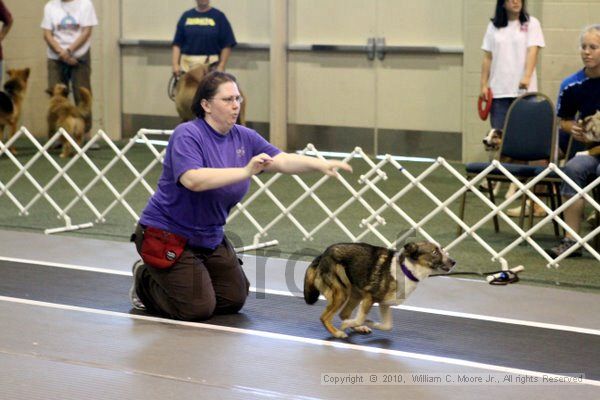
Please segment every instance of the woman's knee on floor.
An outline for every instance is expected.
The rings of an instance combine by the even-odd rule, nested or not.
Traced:
[[[216,308],[215,313],[222,314],[229,314],[236,313],[242,309],[245,304],[249,291],[249,283],[244,275],[245,282],[239,285],[235,288],[231,288],[225,293],[218,295],[217,304]]]
[[[181,302],[175,305],[172,317],[184,321],[194,321],[205,320],[211,317],[215,313],[216,305],[216,299],[212,296],[208,296],[200,300],[196,300],[189,302]]]

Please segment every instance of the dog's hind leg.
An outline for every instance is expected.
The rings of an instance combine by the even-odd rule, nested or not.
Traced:
[[[339,309],[344,306],[348,298],[347,292],[344,288],[334,287],[324,292],[323,294],[327,299],[328,303],[320,318],[321,321],[325,327],[334,337],[341,338],[346,338],[347,334],[342,330],[337,329],[333,324],[333,318]]]
[[[341,329],[351,328],[355,331],[361,333],[371,333],[371,329],[367,326],[364,325],[367,315],[373,304],[373,300],[372,296],[367,294],[363,299],[360,305],[356,316],[354,319],[342,321]]]
[[[17,121],[13,122],[10,123],[10,130],[9,139],[10,139],[16,134],[17,130]],[[14,145],[9,148],[9,149],[13,155],[18,155],[18,151],[16,149]]]
[[[361,293],[356,290],[352,290],[349,299],[339,315],[342,321],[348,320],[351,316],[352,313],[361,301],[362,297]]]
[[[344,330],[351,327],[354,331],[357,325],[356,320],[350,319],[351,315],[354,310],[359,304],[362,298],[362,294],[356,290],[352,290],[350,297],[346,304],[342,310],[339,315],[342,320],[341,329]],[[369,332],[360,332],[363,333],[370,333],[370,329]]]

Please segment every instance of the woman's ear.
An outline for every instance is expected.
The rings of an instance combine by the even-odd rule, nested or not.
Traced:
[[[202,99],[200,103],[201,107],[204,109],[205,113],[209,114],[210,112],[210,104],[208,100],[206,99]]]

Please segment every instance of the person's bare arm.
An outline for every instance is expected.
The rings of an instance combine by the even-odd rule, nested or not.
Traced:
[[[77,60],[72,56],[66,48],[62,48],[58,42],[54,37],[51,30],[45,29],[43,31],[43,37],[45,41],[48,45],[54,52],[58,54],[60,60],[68,64],[73,65],[77,65]]]
[[[583,126],[578,122],[574,120],[567,120],[561,119],[559,122],[561,130],[562,130],[568,133],[572,136],[574,140],[585,143],[591,143],[584,134]]]
[[[280,153],[273,158],[263,153],[252,158],[248,164],[244,167],[236,168],[202,168],[189,170],[182,174],[179,180],[182,185],[188,189],[196,192],[214,189],[229,185],[249,178],[254,175],[264,171],[267,172],[277,172],[289,174],[294,174],[313,171],[318,171],[331,176],[336,176],[338,168],[352,173],[352,168],[347,163],[336,160],[326,160],[294,154],[284,153]]]
[[[313,171],[318,171],[331,176],[337,176],[337,170],[341,169],[349,172],[353,172],[351,166],[344,162],[337,160],[327,160],[290,153],[280,153],[273,158],[273,162],[268,165],[265,169],[266,172],[279,172],[289,174],[294,174]]]
[[[219,63],[217,66],[217,70],[220,71],[224,71],[226,67],[227,62],[230,56],[232,51],[231,47],[226,47],[221,50],[221,52],[219,58]]]
[[[13,24],[13,22],[12,18],[6,23],[4,23],[1,30],[0,31],[0,42],[3,41],[6,36],[11,29]]]
[[[234,168],[202,168],[189,170],[182,174],[179,181],[183,186],[192,191],[198,192],[208,190],[220,188],[249,178],[254,175],[263,171],[267,165],[271,163],[273,159],[266,154],[261,154],[252,158],[248,164],[244,167]]]
[[[68,51],[72,54],[78,49],[86,43],[87,41],[91,36],[92,32],[92,26],[82,27],[82,31],[81,33],[70,46],[67,47],[67,51]]]
[[[531,77],[536,66],[537,62],[538,53],[540,48],[537,46],[532,46],[528,48],[526,58],[526,62],[525,66],[524,75],[520,81],[519,85],[519,89],[528,90],[529,85],[531,81]]]
[[[173,75],[177,76],[181,73],[180,64],[181,53],[181,49],[178,45],[173,45],[172,48],[172,69]]]
[[[480,96],[483,100],[488,101],[487,94],[488,89],[489,85],[490,72],[492,60],[492,53],[484,50],[484,54],[481,67],[480,88]]]

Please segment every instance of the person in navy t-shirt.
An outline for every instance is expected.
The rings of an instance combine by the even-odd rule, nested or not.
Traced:
[[[204,64],[213,66],[220,71],[224,71],[232,49],[237,43],[231,26],[225,14],[219,10],[211,7],[209,0],[196,0],[197,6],[184,12],[178,21],[174,38],[172,44],[172,64],[173,74],[177,76],[182,72],[186,72],[198,65]]]
[[[290,174],[314,171],[337,177],[337,169],[353,171],[347,163],[335,160],[328,161],[317,158],[282,152],[263,138],[254,130],[235,124],[243,100],[234,75],[214,70],[202,80],[194,98],[192,109],[198,118],[177,126],[169,141],[157,189],[143,211],[133,239],[144,260],[144,234],[151,226],[153,232],[158,230],[161,237],[175,235],[186,242],[182,255],[166,268],[159,268],[141,260],[135,263],[133,269],[134,282],[130,291],[130,297],[135,308],[147,310],[152,313],[182,320],[204,320],[216,313],[234,313],[241,309],[248,294],[249,284],[234,250],[224,233],[224,228],[229,211],[247,194],[252,176],[262,172],[276,172]]]
[[[581,35],[581,49],[580,53],[584,66],[583,70],[567,78],[562,85],[558,100],[557,115],[560,120],[560,129],[571,136],[576,141],[583,144],[587,147],[593,147],[600,144],[589,141],[584,134],[582,120],[600,111],[600,23],[585,28]],[[600,175],[600,157],[581,152],[569,160],[564,168],[565,174],[581,188],[585,187],[590,181]],[[564,219],[568,226],[579,235],[585,207],[584,198],[579,198],[570,205],[564,212]],[[568,231],[560,244],[546,251],[553,257],[557,257],[573,247],[577,243]],[[577,193],[569,184],[563,183],[561,193],[564,203]],[[581,248],[571,251],[567,257],[582,256]]]

